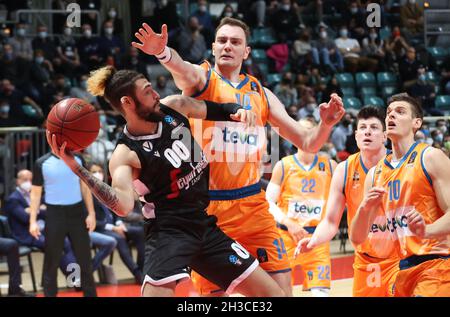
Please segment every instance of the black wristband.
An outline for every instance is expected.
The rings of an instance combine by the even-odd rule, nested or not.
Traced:
[[[234,103],[218,103],[210,101],[204,100],[205,103],[207,108],[206,120],[215,121],[233,121],[230,117],[231,114],[235,114],[239,109],[243,109],[243,107],[238,104]]]

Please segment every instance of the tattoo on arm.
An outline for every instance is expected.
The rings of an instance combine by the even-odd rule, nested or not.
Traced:
[[[121,215],[122,213],[120,208],[119,199],[116,194],[113,188],[107,184],[93,176],[90,172],[80,165],[75,172],[87,185],[91,190],[94,195],[106,206],[116,213],[116,214]]]

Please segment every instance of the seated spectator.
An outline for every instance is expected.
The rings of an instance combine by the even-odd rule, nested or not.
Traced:
[[[244,60],[242,67],[242,71],[259,79],[263,85],[263,86],[267,86],[268,85],[266,81],[266,75],[261,69],[258,64],[253,62],[253,60],[250,55],[246,60]]]
[[[359,4],[359,1],[351,0],[348,9],[343,12],[343,20],[347,27],[351,36],[360,42],[366,35],[366,23],[365,10],[362,10]]]
[[[309,96],[306,101],[306,102],[305,106],[301,108],[298,112],[298,119],[303,119],[309,117],[313,117],[316,122],[320,122],[320,114],[318,106],[316,101],[314,97],[310,96]]]
[[[88,74],[82,74],[78,79],[78,86],[75,86],[71,88],[69,93],[71,97],[82,99],[98,108],[99,106],[97,100],[97,98],[87,91],[87,84]]]
[[[348,38],[348,30],[346,26],[340,28],[340,37],[335,40],[336,45],[342,55],[343,55],[345,64],[347,71],[354,73],[358,71],[364,71],[375,72],[377,67],[377,61],[371,58],[365,57],[360,56],[361,49],[359,44],[357,40],[353,38]]]
[[[113,32],[114,35],[120,37],[122,36],[123,32],[123,20],[120,18],[118,16],[117,8],[113,7],[110,7],[108,11],[108,18],[107,20],[112,23],[114,31]]]
[[[297,92],[295,88],[293,86],[293,82],[292,73],[290,72],[286,72],[283,76],[281,82],[277,84],[274,88],[273,92],[279,99],[283,105],[287,108],[288,108],[293,105],[297,104]]]
[[[107,61],[108,64],[114,63],[115,66],[119,64],[125,49],[122,39],[114,35],[114,29],[113,22],[109,21],[105,21],[103,25],[103,34],[99,40],[103,59]]]
[[[80,63],[80,59],[77,48],[75,39],[73,35],[73,29],[66,25],[63,30],[63,34],[59,36],[56,40],[57,46],[57,57],[54,61],[54,68],[56,73],[60,73],[69,78],[73,79],[77,77],[77,73],[79,69]]]
[[[290,43],[295,40],[296,34],[296,30],[298,29],[300,22],[298,18],[297,14],[295,10],[291,5],[291,0],[281,0],[281,4],[276,10],[270,18],[271,22],[276,34],[284,34],[287,38]]]
[[[9,39],[9,44],[11,44],[16,55],[17,56],[29,61],[33,58],[33,50],[31,40],[30,38],[26,37],[27,33],[27,24],[23,23],[18,23],[15,29],[14,36]]]
[[[411,96],[421,100],[424,109],[427,114],[434,116],[441,116],[445,114],[443,112],[435,108],[435,103],[434,105],[436,95],[435,91],[435,87],[432,83],[427,82],[425,74],[425,68],[419,68],[418,70],[416,83],[409,87],[408,92]]]
[[[57,55],[57,51],[56,46],[54,42],[48,35],[48,31],[47,26],[43,25],[39,25],[37,28],[37,37],[36,37],[32,40],[32,44],[33,50],[35,50],[39,49],[43,51],[45,59],[47,59],[53,62],[53,60]]]
[[[335,42],[331,39],[328,36],[327,28],[324,26],[319,26],[319,39],[313,43],[312,53],[314,64],[318,65],[322,65],[322,69],[328,72],[336,73],[337,72],[342,72],[344,69],[344,61],[342,55],[337,47]]]
[[[214,26],[212,17],[209,12],[209,8],[207,0],[198,0],[198,9],[192,15],[192,17],[196,17],[198,21],[198,30],[203,36],[206,44],[209,48],[214,38]]]
[[[218,20],[219,23],[222,18],[228,17],[237,19],[238,18],[237,14],[234,10],[232,6],[230,4],[226,4],[222,11],[222,12]]]
[[[176,41],[176,34],[178,34],[181,25],[179,17],[177,13],[176,1],[172,0],[162,0],[156,2],[156,6],[153,11],[153,15],[148,23],[152,28],[154,30],[161,30],[162,25],[165,24],[169,27],[168,28],[169,46]],[[142,23],[139,23],[139,27],[140,27]]]
[[[312,26],[320,24],[324,24],[323,22],[324,0],[314,0],[312,1],[296,1],[292,4],[297,10],[298,15],[300,23],[300,27],[303,28],[305,27],[301,16],[308,16],[309,23],[307,25]]]
[[[94,196],[94,208],[95,208],[97,224],[96,231],[114,238],[117,242],[117,249],[122,260],[134,277],[137,284],[142,284],[142,274],[144,258],[144,232],[142,226],[127,226],[120,220],[114,221],[113,213],[99,201]],[[92,164],[90,170],[94,176],[103,181],[104,177],[103,169],[100,165]],[[138,262],[134,262],[128,242],[133,241],[137,248],[138,252]]]
[[[390,37],[386,40],[385,44],[386,60],[389,68],[393,69],[394,64],[399,62],[403,58],[410,46],[408,44],[406,40],[402,35],[399,27],[395,26],[392,30]]]
[[[417,80],[417,76],[419,68],[423,67],[416,57],[416,51],[414,47],[409,47],[405,56],[399,63],[399,73],[401,81],[403,84],[403,89],[407,89],[413,85]]]
[[[45,91],[46,87],[50,82],[50,80],[54,73],[53,65],[50,61],[45,59],[44,54],[42,50],[39,49],[34,52],[34,57],[31,63],[30,68],[29,92],[31,97],[41,104],[45,105],[47,101],[45,99]]]
[[[200,26],[198,18],[195,16],[191,16],[188,21],[187,27],[182,30],[178,38],[178,51],[180,55],[183,59],[192,63],[197,64],[202,61],[206,50],[207,50],[206,42],[204,37],[200,31]]]
[[[9,278],[8,289],[8,296],[24,297],[28,297],[33,296],[25,292],[21,287],[22,282],[21,279],[21,269],[19,251],[19,244],[13,239],[6,238],[0,237],[0,256],[7,256],[7,261]]]
[[[303,64],[308,61],[308,64],[311,64],[312,60],[312,47],[310,39],[310,33],[306,30],[302,30],[297,39],[294,41],[292,49],[292,65],[295,69],[299,71],[304,70]]]
[[[29,66],[29,62],[22,58],[17,56],[11,44],[3,44],[3,54],[0,58],[0,78],[8,79],[12,82],[19,87],[23,87],[28,80]]]
[[[161,99],[166,97],[167,96],[175,94],[175,91],[171,88],[167,86],[167,78],[163,75],[159,75],[156,80],[156,88],[155,86],[156,92],[157,90],[159,94]]]
[[[88,24],[82,24],[82,32],[83,36],[78,40],[77,47],[80,58],[81,64],[87,68],[83,72],[87,72],[96,68],[104,62],[104,58],[102,54],[102,51],[100,39],[92,36],[92,27]]]
[[[400,8],[400,19],[403,27],[403,31],[405,32],[407,36],[414,36],[418,35],[422,36],[423,30],[423,8],[414,0],[408,0],[406,5],[402,5]]]
[[[0,126],[1,128],[6,127],[13,127],[17,124],[16,123],[14,119],[10,117],[9,112],[10,114],[10,105],[4,100],[0,100]],[[0,144],[3,143],[3,139],[0,139]],[[1,149],[0,152],[2,152]],[[1,154],[0,157],[2,156]]]
[[[262,0],[238,0],[238,14],[239,18],[245,21],[251,27],[255,26],[260,28],[265,26],[266,14],[266,1]]]
[[[330,97],[332,93],[335,93],[342,97],[343,95],[340,85],[335,75],[328,81],[326,88],[323,93],[322,96],[322,101],[320,102],[328,102],[329,98],[329,95]]]
[[[369,31],[368,36],[362,40],[362,54],[360,55],[377,60],[379,67],[379,71],[385,70],[384,64],[384,60],[386,55],[384,49],[384,41],[380,39],[376,28],[370,28]]]
[[[150,77],[147,70],[147,65],[142,59],[140,54],[139,53],[138,49],[132,46],[130,46],[127,53],[122,57],[122,61],[121,61],[119,69],[122,69],[133,70],[137,72],[145,75],[147,79],[150,79]]]
[[[284,67],[285,67],[289,60],[289,48],[286,42],[286,38],[284,34],[278,34],[278,42],[272,45],[266,52],[267,56],[271,62],[271,68],[276,72],[281,72]]]
[[[444,137],[450,134],[446,133],[448,132],[448,121],[447,121],[443,119],[438,119],[435,124],[437,129],[438,129],[443,133]]]

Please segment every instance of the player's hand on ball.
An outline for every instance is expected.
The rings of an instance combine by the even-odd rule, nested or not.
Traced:
[[[50,145],[51,149],[54,154],[65,162],[72,170],[76,168],[78,165],[73,155],[67,151],[66,150],[67,143],[65,140],[61,146],[58,145],[56,140],[56,136],[55,134],[51,134],[50,131],[46,131],[46,135],[49,146]]]
[[[238,109],[236,113],[235,114],[231,114],[230,117],[232,120],[242,122],[247,124],[249,128],[250,127],[254,127],[256,124],[256,114],[249,110],[242,109]]]
[[[161,30],[161,34],[155,33],[152,29],[147,23],[143,23],[141,28],[134,34],[139,41],[140,42],[131,42],[132,46],[138,49],[147,54],[152,55],[157,55],[163,52],[167,44],[168,40],[167,25],[163,23]]]

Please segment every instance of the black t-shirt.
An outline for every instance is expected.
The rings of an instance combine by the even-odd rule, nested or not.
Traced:
[[[161,104],[161,110],[164,116],[162,121],[158,125],[157,133],[150,135],[134,137],[125,128],[119,139],[117,144],[124,144],[138,155],[141,165],[139,178],[134,181],[134,186],[139,195],[147,202],[155,204],[155,216],[191,214],[200,210],[205,210],[209,203],[208,187],[209,179],[209,165],[200,147],[193,138],[190,132],[189,120],[181,114]]]

